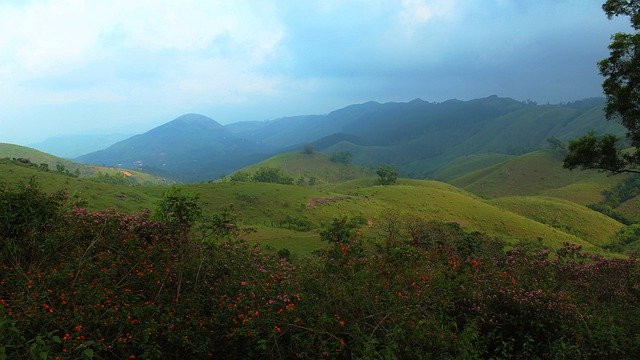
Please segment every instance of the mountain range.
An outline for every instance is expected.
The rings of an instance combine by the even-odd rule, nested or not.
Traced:
[[[299,149],[306,144],[312,144],[316,150],[327,152],[348,151],[352,153],[354,163],[373,168],[384,162],[396,166],[402,176],[421,178],[430,177],[443,167],[461,157],[480,154],[518,155],[546,147],[548,138],[553,137],[565,141],[593,130],[598,133],[609,132],[622,135],[625,128],[614,122],[606,122],[603,112],[604,98],[587,99],[566,104],[544,105],[494,96],[467,101],[453,100],[437,103],[416,99],[406,103],[393,102],[385,103],[369,102],[350,106],[322,115],[297,116],[265,121],[238,122],[224,126],[203,115],[187,114],[147,132],[116,143],[104,149],[78,157],[76,161],[116,166],[139,168],[147,172],[184,181],[200,181],[214,179],[281,152]]]

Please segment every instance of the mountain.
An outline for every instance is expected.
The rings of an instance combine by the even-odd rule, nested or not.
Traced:
[[[236,137],[227,129],[215,121],[205,116],[197,114],[186,114],[143,134],[137,135],[112,145],[105,149],[81,156],[76,159],[80,162],[139,168],[151,173],[163,175],[183,181],[193,181],[217,178],[226,173],[248,164],[258,161],[266,157],[264,148],[253,142]]]
[[[29,145],[31,147],[39,150],[48,153],[64,158],[72,158],[80,156],[87,153],[103,149],[117,142],[125,139],[131,136],[122,134],[110,134],[106,135],[85,135],[61,136],[49,138],[41,142]]]
[[[437,103],[416,99],[406,103],[393,102],[385,103],[370,102],[348,106],[324,115],[305,115],[265,121],[240,122],[224,126],[202,115],[188,114],[147,132],[119,142],[106,149],[78,157],[79,161],[91,163],[140,168],[148,172],[185,181],[197,181],[214,179],[278,153],[299,150],[306,144],[312,144],[316,150],[328,153],[342,151],[352,152],[354,164],[373,169],[384,163],[396,166],[401,176],[417,178],[443,178],[439,171],[457,159],[482,154],[494,154],[484,158],[485,164],[494,164],[507,157],[526,153],[547,147],[547,139],[551,137],[566,141],[589,132],[624,134],[624,128],[616,122],[606,122],[603,112],[604,98],[588,99],[566,104],[545,105],[494,96],[465,101],[455,99]],[[455,179],[456,173],[444,174],[447,179]]]
[[[490,153],[506,155],[518,155],[546,147],[547,139],[552,136],[564,141],[594,130],[598,133],[611,132],[620,135],[624,134],[624,128],[615,122],[606,122],[603,112],[604,99],[598,98],[557,105],[540,105],[494,96],[467,101],[449,100],[438,104],[417,99],[406,103],[381,103],[371,102],[351,106],[320,116],[301,116],[248,124],[238,123],[226,126],[234,135],[270,147],[292,149],[306,143],[317,143],[317,149],[327,152],[348,151],[353,153],[354,163],[374,167],[382,163],[391,163],[397,166],[402,175],[414,177],[430,177],[441,167],[462,156]]]

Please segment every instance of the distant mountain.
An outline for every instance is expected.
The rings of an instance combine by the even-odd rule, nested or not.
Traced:
[[[595,98],[557,105],[540,105],[494,96],[467,101],[453,100],[437,103],[416,99],[406,103],[384,103],[370,102],[348,106],[324,115],[307,115],[264,121],[241,122],[223,126],[205,116],[194,114],[185,115],[144,134],[135,136],[115,144],[106,149],[79,157],[79,161],[119,166],[140,167],[146,171],[186,181],[214,179],[278,153],[300,149],[305,144],[312,144],[317,150],[326,152],[347,151],[353,153],[353,164],[374,168],[383,163],[394,164],[402,175],[419,178],[440,176],[437,171],[457,159],[478,154],[496,154],[495,160],[507,156],[519,155],[546,147],[548,138],[553,136],[563,141],[580,136],[594,129],[597,133],[610,132],[623,136],[624,128],[617,123],[606,121],[603,114],[604,98]],[[454,178],[457,174],[449,172],[446,178]]]
[[[299,147],[303,144],[317,142],[318,149],[328,152],[335,151],[349,151],[353,153],[354,163],[374,167],[381,163],[396,164],[402,176],[429,177],[441,167],[461,156],[488,153],[518,155],[546,147],[548,138],[552,136],[565,141],[579,136],[591,130],[598,132],[611,132],[622,135],[625,129],[615,122],[606,121],[603,114],[604,98],[587,99],[568,104],[552,105],[540,105],[494,96],[467,101],[451,100],[439,103],[432,103],[417,99],[407,103],[389,103],[381,104],[373,102],[350,106],[323,116],[305,116],[254,123],[248,126],[241,123],[227,126],[235,135],[267,146],[278,147]]]
[[[84,135],[64,136],[52,137],[40,142],[28,146],[56,156],[69,159],[77,157],[87,153],[103,149],[117,142],[132,136],[123,134],[111,134],[107,135]]]
[[[105,149],[81,156],[76,159],[81,162],[138,168],[151,173],[162,175],[185,181],[196,181],[216,178],[236,169],[267,157],[264,148],[253,142],[235,136],[227,129],[215,121],[205,116],[197,114],[186,114],[147,132],[116,143]]]

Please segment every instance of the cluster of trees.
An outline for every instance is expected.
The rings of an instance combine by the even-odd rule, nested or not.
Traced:
[[[598,64],[600,73],[605,79],[602,86],[606,98],[605,115],[608,120],[619,120],[627,130],[626,137],[628,142],[622,146],[617,137],[611,134],[598,136],[592,132],[578,139],[571,141],[568,146],[568,154],[564,160],[564,166],[570,169],[580,168],[585,169],[595,169],[609,172],[615,174],[628,172],[633,173],[640,173],[640,154],[637,150],[640,146],[640,32],[640,0],[608,0],[603,4],[603,9],[608,17],[626,16],[630,18],[634,33],[617,33],[612,36],[612,41],[609,46],[610,54],[608,58],[601,60]]]
[[[287,251],[275,252],[237,239],[242,232],[230,210],[207,215],[200,209],[197,196],[172,188],[167,193],[152,216],[149,211],[127,215],[115,211],[95,212],[69,207],[63,192],[48,194],[32,183],[0,189],[0,358],[78,359],[83,358],[424,358],[640,358],[640,291],[640,265],[636,259],[606,259],[584,253],[579,246],[566,245],[554,252],[521,244],[504,251],[504,244],[479,233],[466,233],[456,224],[435,223],[415,217],[389,216],[379,220],[381,234],[369,239],[359,230],[363,219],[336,218],[319,233],[330,246],[316,256],[298,259]]]
[[[243,171],[239,171],[231,175],[229,178],[231,181],[242,182],[261,182],[268,183],[289,184],[293,184],[294,180],[293,178],[287,175],[281,170],[277,168],[269,167],[261,167],[253,174]]]

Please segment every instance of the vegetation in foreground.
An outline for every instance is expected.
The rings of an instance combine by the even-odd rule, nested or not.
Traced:
[[[203,216],[196,198],[175,189],[166,194],[153,217],[149,211],[128,215],[114,211],[92,212],[69,205],[63,192],[48,194],[32,183],[0,188],[0,263],[3,275],[0,281],[0,358],[341,358],[640,358],[640,266],[636,258],[606,259],[582,252],[578,246],[567,245],[553,252],[540,246],[520,244],[505,252],[503,244],[482,234],[463,232],[458,225],[389,216],[384,224],[381,242],[368,241],[358,229],[362,220],[334,219],[320,234],[331,246],[303,262],[284,251],[276,253],[237,240],[242,231],[229,211]]]

